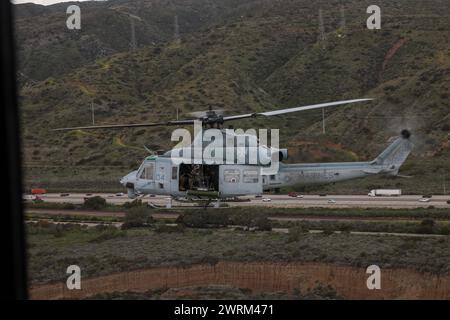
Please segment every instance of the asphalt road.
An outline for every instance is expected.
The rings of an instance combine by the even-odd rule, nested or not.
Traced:
[[[450,200],[450,196],[433,196],[429,202],[418,202],[422,195],[405,195],[397,197],[371,197],[364,195],[330,195],[326,196],[310,195],[306,195],[302,198],[295,198],[284,195],[272,195],[265,195],[261,198],[249,197],[242,197],[243,200],[250,199],[250,201],[231,202],[227,202],[229,206],[253,206],[276,207],[318,207],[341,208],[372,208],[376,207],[389,208],[425,208],[431,206],[438,208],[450,208],[450,204],[447,204],[447,200]],[[42,200],[46,202],[82,204],[87,196],[86,194],[73,193],[66,196],[61,196],[61,194],[51,194],[41,195]],[[108,194],[101,193],[97,194],[91,194],[88,196],[100,196],[105,198],[108,203],[119,205],[131,200],[125,195],[120,196],[113,194]],[[168,196],[161,196],[151,197],[147,196],[141,199],[144,202],[150,202],[159,206],[165,206],[168,201]],[[173,201],[172,206],[194,206],[195,204],[184,202]],[[271,198],[270,202],[264,202],[262,198]],[[328,203],[332,199],[336,203]]]

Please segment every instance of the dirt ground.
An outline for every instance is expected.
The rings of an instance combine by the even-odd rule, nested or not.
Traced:
[[[125,292],[144,292],[151,289],[157,289],[180,288],[192,286],[227,285],[232,287],[249,289],[255,292],[292,292],[297,289],[303,292],[320,284],[327,284],[336,290],[338,296],[348,299],[450,299],[450,277],[423,273],[407,269],[381,269],[381,290],[368,290],[366,283],[369,276],[364,268],[357,268],[333,264],[311,263],[276,263],[220,262],[214,265],[208,264],[195,265],[190,267],[162,267],[114,274],[82,280],[82,290],[69,291],[64,282],[42,285],[31,288],[30,293],[31,299],[81,299],[94,296],[102,293]]]

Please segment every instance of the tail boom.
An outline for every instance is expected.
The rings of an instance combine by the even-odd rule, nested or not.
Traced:
[[[317,163],[303,164],[281,164],[280,169],[278,174],[267,178],[264,185],[265,190],[297,185],[302,186],[333,183],[380,174],[397,175],[401,166],[409,155],[413,148],[413,145],[409,139],[410,135],[409,131],[403,130],[401,136],[392,143],[376,158],[372,161],[366,162]]]

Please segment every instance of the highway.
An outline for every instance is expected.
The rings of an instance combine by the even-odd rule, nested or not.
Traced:
[[[446,202],[450,200],[450,196],[433,196],[429,202],[418,202],[422,195],[405,195],[397,197],[370,197],[366,195],[329,195],[325,196],[313,195],[306,195],[302,198],[294,198],[287,195],[271,195],[264,195],[263,198],[249,197],[240,197],[242,201],[232,202],[226,202],[231,207],[242,206],[256,206],[286,208],[293,208],[297,207],[304,208],[318,207],[337,208],[407,208],[411,209],[418,208],[426,208],[432,206],[439,208],[450,208],[450,204]],[[119,205],[131,200],[125,195],[108,194],[104,193],[92,194],[88,194],[73,193],[62,197],[61,194],[47,194],[38,196],[45,202],[82,204],[86,197],[96,196],[100,196],[106,199],[108,203]],[[153,197],[145,196],[141,200],[146,203],[150,202],[158,206],[165,206],[168,201],[168,196],[157,196]],[[191,207],[197,204],[186,202],[180,202],[174,200],[171,205],[175,206]],[[264,201],[262,200],[269,197],[270,201]],[[329,200],[334,200],[334,203],[330,203]]]

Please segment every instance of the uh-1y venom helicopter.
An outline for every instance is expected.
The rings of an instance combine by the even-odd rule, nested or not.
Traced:
[[[226,161],[219,164],[202,159],[199,163],[192,163],[191,159],[183,156],[183,151],[179,152],[180,157],[175,162],[173,156],[175,148],[159,156],[154,155],[146,157],[139,168],[123,177],[120,182],[127,190],[129,198],[135,198],[146,194],[159,195],[165,195],[177,198],[198,199],[217,199],[248,195],[259,195],[266,191],[294,185],[304,186],[315,184],[326,184],[370,176],[378,174],[397,175],[400,167],[411,151],[413,146],[409,139],[411,133],[407,130],[403,130],[400,136],[393,142],[377,157],[373,161],[361,162],[314,163],[285,164],[280,162],[276,172],[269,174],[264,174],[264,169],[267,165],[267,160],[264,164],[259,160],[255,163],[249,163],[247,153],[244,162],[239,163]],[[125,124],[54,129],[59,131],[99,129],[113,129],[164,126],[180,126],[201,123],[203,128],[210,128],[194,137],[194,141],[188,148],[196,144],[196,139],[201,139],[202,150],[208,146],[203,141],[202,134],[214,127],[222,133],[225,139],[239,139],[239,135],[229,133],[229,130],[222,129],[223,124],[230,121],[261,116],[267,117],[346,104],[368,101],[373,99],[354,99],[278,110],[266,112],[229,116],[225,116],[219,112],[211,109],[202,113],[194,113],[197,119],[179,120],[160,123]],[[280,161],[287,159],[287,150],[270,147],[258,143],[257,150],[269,156],[269,163],[275,154]]]

